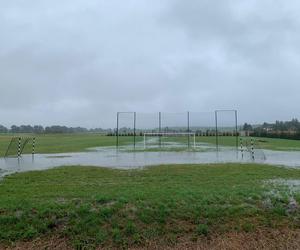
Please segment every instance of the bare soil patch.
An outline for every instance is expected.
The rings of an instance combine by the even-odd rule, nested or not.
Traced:
[[[144,246],[130,247],[127,249],[135,250],[150,249],[159,250],[163,249],[188,250],[202,250],[206,249],[217,250],[224,249],[237,250],[244,249],[248,250],[257,249],[300,249],[300,229],[290,229],[286,228],[284,229],[263,229],[248,233],[242,232],[232,232],[219,235],[211,235],[207,237],[201,237],[196,240],[189,237],[189,235],[183,238],[178,239],[178,243],[174,245],[166,245],[164,238],[160,241],[146,242]],[[63,238],[58,236],[53,236],[51,237],[45,237],[26,242],[19,242],[14,245],[8,246],[0,246],[0,250],[28,250],[26,249],[35,250],[46,249],[61,250],[59,249],[68,250],[75,249],[67,238]],[[99,249],[118,249],[120,248],[110,246],[96,248]]]

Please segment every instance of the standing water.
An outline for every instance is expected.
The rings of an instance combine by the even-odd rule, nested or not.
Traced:
[[[47,154],[25,155],[19,158],[0,158],[0,177],[9,174],[16,172],[20,172],[36,170],[43,170],[60,166],[70,166],[74,165],[107,167],[108,168],[129,169],[140,168],[153,165],[172,164],[198,164],[221,163],[247,163],[252,162],[276,165],[281,165],[289,167],[300,167],[300,153],[296,152],[284,152],[264,150],[255,152],[255,157],[253,160],[251,152],[238,152],[236,149],[228,147],[222,147],[218,152],[212,148],[208,147],[201,151],[194,150],[176,151],[130,151],[130,147],[123,147],[118,150],[114,147],[103,147],[99,148],[93,148],[86,152],[74,153]]]

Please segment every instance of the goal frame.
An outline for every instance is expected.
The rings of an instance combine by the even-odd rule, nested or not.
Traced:
[[[145,132],[144,134],[143,132],[144,142],[144,149],[146,149],[146,137],[149,136],[161,137],[164,136],[177,136],[175,135],[184,136],[188,136],[188,138],[193,137],[193,148],[196,148],[196,133],[192,132]],[[189,143],[190,143],[189,139],[188,142]],[[190,146],[190,145],[191,144],[187,145]],[[161,143],[160,144],[161,146]]]
[[[219,151],[219,137],[222,136],[222,119],[221,115],[227,113],[232,113],[232,136],[235,136],[235,145],[237,152],[239,148],[239,143],[238,138],[239,140],[238,121],[238,110],[232,109],[218,109],[220,110],[211,111],[212,119],[214,118],[214,125],[210,126],[212,131],[214,131],[215,141],[216,147],[216,151]],[[119,140],[119,136],[123,136],[120,133],[120,126],[123,118],[119,116],[123,114],[131,115],[132,119],[130,122],[133,125],[131,125],[133,140],[133,144],[134,150],[136,147],[136,137],[142,135],[143,132],[148,133],[146,129],[142,129],[137,127],[137,120],[139,120],[139,113],[135,112],[117,112],[117,124],[114,135],[116,136],[116,148],[118,149],[120,145]],[[189,111],[182,117],[181,121],[185,124],[178,126],[181,127],[179,132],[172,132],[178,134],[184,131],[187,133],[192,133],[194,125],[190,123],[194,113],[200,113],[198,112],[189,112]],[[157,123],[155,130],[158,130],[158,133],[163,133],[164,129],[167,134],[168,127],[168,123],[165,124],[165,114],[175,114],[179,115],[179,113],[173,113],[157,112],[157,118],[155,118]],[[188,146],[190,146],[190,136],[188,136]],[[196,125],[199,126],[201,127],[201,124]],[[180,113],[185,114],[185,112]],[[140,134],[138,136],[137,132]],[[151,114],[155,114],[155,112]],[[156,132],[153,134],[157,134]]]

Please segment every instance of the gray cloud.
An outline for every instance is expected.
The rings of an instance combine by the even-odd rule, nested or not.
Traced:
[[[224,1],[192,0],[187,1],[173,0],[155,1],[137,0],[123,1],[117,0],[107,1],[59,0],[49,1],[20,0],[2,2],[0,8],[0,123],[5,125],[20,124],[58,124],[107,127],[114,126],[116,112],[122,110],[134,110],[144,112],[162,111],[179,112],[187,110],[199,111],[212,110],[220,108],[239,108],[241,121],[257,122],[299,117],[298,107],[300,52],[299,16],[300,4],[296,1],[250,1],[244,2],[233,0]]]

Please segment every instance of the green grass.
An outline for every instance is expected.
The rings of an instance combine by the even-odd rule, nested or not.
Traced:
[[[300,151],[300,140],[293,140],[283,139],[265,138],[256,138],[262,148],[271,150],[286,151]]]
[[[261,148],[270,150],[287,151],[300,151],[300,140],[277,139],[271,138],[254,138],[259,144]],[[235,147],[236,145],[236,138],[231,136],[219,136],[218,140],[220,145],[227,146]],[[215,136],[198,136],[200,137],[196,137],[196,143],[207,143],[215,145],[216,144],[216,140]],[[188,138],[186,137],[170,137],[168,138],[162,138],[163,142],[173,142],[182,143],[187,145],[188,143]],[[244,137],[243,136],[244,140],[248,140],[250,142],[251,137]],[[193,137],[191,137],[190,139],[190,143],[192,146],[193,142]],[[240,147],[240,140],[238,140],[238,143]]]
[[[259,144],[261,148],[270,150],[287,151],[300,151],[300,140],[277,139],[272,138],[254,138]],[[221,136],[220,138],[219,136],[219,141],[220,145],[229,146],[234,146],[236,145],[236,141],[235,137]],[[215,137],[200,137],[195,139],[197,140],[198,141],[215,144]],[[249,137],[245,137],[246,141],[251,139]],[[240,145],[240,140],[239,142],[239,147]]]
[[[105,136],[98,134],[85,133],[87,134],[56,134],[38,135],[34,135],[36,138],[36,153],[56,153],[79,152],[83,151],[91,147],[112,146],[116,146],[116,138],[113,136]],[[285,151],[300,151],[300,140],[271,139],[267,138],[255,138],[260,141],[260,146],[265,149]],[[8,145],[13,135],[2,135],[0,137],[0,156],[4,155]],[[219,141],[220,145],[229,146],[235,146],[235,137],[219,137]],[[215,144],[215,136],[209,137],[196,137],[196,142],[208,143]],[[133,144],[133,137],[124,137],[119,138],[120,144],[121,145]],[[183,137],[177,138],[170,138],[166,140],[184,143],[187,143],[187,138]],[[25,149],[25,153],[30,153],[32,148],[28,145]],[[137,137],[136,141],[143,141],[143,137]],[[20,135],[23,136],[34,136],[32,135]]]
[[[288,202],[289,197],[284,188],[265,184],[268,179],[295,179],[300,180],[300,170],[290,169],[254,164],[224,164],[222,165],[180,165],[151,167],[143,170],[116,170],[92,167],[82,167],[76,166],[64,167],[43,171],[20,173],[8,176],[0,183],[0,241],[4,244],[25,240],[31,240],[44,235],[54,234],[67,237],[76,248],[93,248],[97,246],[114,247],[142,246],[147,241],[158,241],[174,245],[179,237],[188,237],[192,240],[214,233],[221,233],[231,231],[249,231],[254,230],[258,227],[275,228],[285,225],[292,227],[299,227],[298,220],[300,216],[299,210],[291,215],[287,213]],[[280,195],[269,195],[272,189],[282,194]],[[295,193],[294,198],[300,203],[300,193]],[[268,201],[268,206],[263,205]]]
[[[19,136],[32,136],[36,137],[36,153],[56,153],[77,152],[81,152],[91,147],[116,146],[116,138],[113,136],[105,136],[98,134],[87,133],[85,134],[57,134],[35,135],[16,135]],[[8,146],[13,135],[0,135],[0,156],[4,155]],[[132,137],[122,137],[120,140],[120,145],[130,144],[134,141]],[[29,144],[25,149],[25,153],[31,153],[31,147]]]

